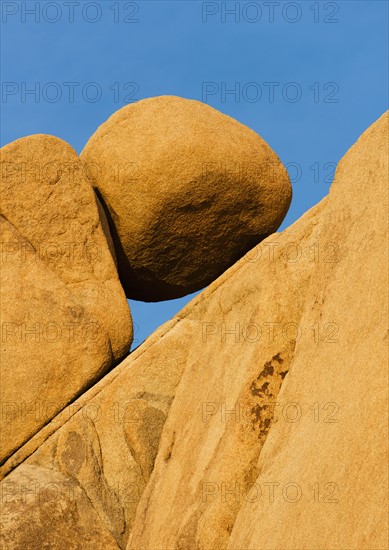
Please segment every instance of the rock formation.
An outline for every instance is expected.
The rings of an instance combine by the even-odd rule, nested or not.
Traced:
[[[387,494],[388,469],[387,408],[388,371],[387,366],[387,280],[388,138],[388,114],[364,133],[339,164],[330,196],[279,236],[269,238],[264,244],[277,243],[274,262],[265,256],[256,261],[255,253],[244,260],[236,271],[203,302],[202,333],[206,335],[199,358],[187,364],[166,422],[152,476],[138,506],[128,549],[158,550],[162,541],[165,548],[249,549],[385,549],[388,541]],[[268,335],[266,327],[275,329]]]
[[[119,365],[56,416],[2,465],[2,548],[42,548],[42,542],[54,550],[73,548],[120,548],[130,550],[238,550],[278,549],[343,550],[347,548],[385,550],[388,541],[387,496],[388,471],[387,408],[387,302],[388,114],[384,115],[362,135],[340,162],[329,195],[284,232],[271,235],[245,255]]]
[[[132,340],[132,324],[129,310],[99,216],[99,212],[92,188],[84,175],[82,165],[76,153],[68,144],[53,136],[37,135],[18,140],[4,147],[1,152],[1,196],[0,219],[2,235],[1,290],[2,343],[1,356],[1,395],[2,411],[0,427],[2,441],[0,461],[1,463],[72,400],[82,393],[128,353]]]
[[[163,96],[140,101],[122,108],[102,124],[86,145],[81,157],[85,162],[92,181],[107,207],[116,248],[120,278],[128,298],[149,301],[155,301],[180,297],[200,289],[214,280],[251,248],[279,227],[289,207],[291,196],[291,187],[287,173],[277,156],[259,135],[235,120],[200,102],[177,97]]]

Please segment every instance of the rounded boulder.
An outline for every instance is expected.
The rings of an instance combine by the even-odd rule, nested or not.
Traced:
[[[205,287],[253,247],[279,227],[290,205],[292,191],[287,171],[273,150],[257,133],[230,117],[203,103],[173,96],[163,96],[143,100],[120,109],[101,125],[88,142],[81,155],[90,179],[105,207],[113,238],[118,264],[119,276],[128,298],[146,301],[156,301],[177,298]]]

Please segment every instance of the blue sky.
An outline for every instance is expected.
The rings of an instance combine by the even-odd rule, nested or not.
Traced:
[[[294,195],[291,207],[281,229],[291,224],[328,193],[334,166],[363,131],[387,109],[388,87],[388,3],[383,0],[323,2],[306,1],[294,2],[221,2],[146,0],[135,2],[96,1],[20,2],[2,0],[1,5],[2,30],[1,47],[2,64],[1,135],[2,145],[29,134],[40,133],[52,134],[67,140],[79,153],[98,125],[127,102],[153,96],[171,94],[204,101],[257,131],[273,148],[288,167],[293,183]],[[191,297],[157,304],[131,303],[135,326],[135,346],[182,307]]]

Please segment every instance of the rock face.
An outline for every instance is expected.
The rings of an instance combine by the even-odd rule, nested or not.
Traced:
[[[93,190],[84,175],[82,165],[73,149],[59,138],[43,135],[33,135],[19,140],[4,147],[1,156],[1,224],[2,234],[1,305],[2,327],[1,356],[1,403],[2,411],[0,428],[2,439],[0,463],[8,457],[73,399],[94,383],[128,352],[132,341],[132,325],[129,309],[117,275],[114,259],[109,249],[109,238],[104,233],[97,205]]]
[[[48,469],[24,464],[9,476],[3,488],[2,497],[7,501],[6,512],[2,513],[1,543],[4,550],[9,549],[49,548],[53,550],[74,550],[82,548],[88,550],[99,548],[114,550],[119,548],[110,532],[99,520],[98,514],[91,504],[84,492],[73,479],[62,474]],[[14,518],[16,512],[20,522],[15,530]]]
[[[256,133],[233,119],[202,103],[177,97],[163,96],[138,102],[120,109],[101,126],[88,142],[81,156],[86,163],[91,180],[103,199],[108,211],[115,243],[120,277],[128,298],[150,301],[155,301],[179,297],[202,288],[211,282],[250,249],[278,228],[287,212],[291,198],[291,188],[287,172],[274,152]]]
[[[39,510],[23,502],[20,480],[28,474],[30,481],[62,482],[79,487],[71,506],[78,512],[63,526],[40,516],[42,539],[53,547],[68,536],[70,523],[73,533],[103,533],[95,548],[110,548],[110,534],[119,548],[157,550],[215,549],[343,550],[347,548],[386,550],[388,537],[387,344],[387,298],[388,118],[388,113],[367,130],[339,163],[330,195],[284,232],[271,236],[248,253],[118,366],[56,417],[2,466],[3,513],[6,523],[3,547],[40,549],[38,527],[33,541],[25,546],[26,517],[35,517]],[[69,509],[68,495],[59,496],[65,510]],[[85,495],[94,512],[85,506]],[[14,544],[9,533],[18,533]],[[89,527],[92,515],[94,528]]]
[[[387,266],[388,152],[388,113],[368,129],[340,162],[329,197],[278,237],[270,237],[263,245],[277,243],[275,256],[262,257],[255,263],[242,261],[238,269],[204,301],[198,339],[188,345],[197,359],[187,365],[168,415],[152,475],[138,507],[128,549],[146,548],[156,550],[162,546],[169,548],[246,549],[387,549],[388,529],[387,349],[388,339]],[[200,331],[207,336],[198,354]]]

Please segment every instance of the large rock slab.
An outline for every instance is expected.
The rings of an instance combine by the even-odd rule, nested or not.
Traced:
[[[101,125],[88,142],[81,156],[86,163],[91,180],[105,202],[115,243],[120,277],[128,298],[150,301],[155,301],[179,297],[202,288],[214,280],[251,248],[278,228],[287,212],[291,198],[291,187],[287,173],[277,156],[260,136],[235,120],[200,102],[171,96],[162,96],[141,101],[122,108]]]
[[[2,438],[0,462],[5,460],[64,407],[99,379],[116,363],[128,353],[132,338],[132,322],[127,302],[118,278],[107,229],[107,222],[100,218],[98,205],[93,190],[84,174],[82,165],[75,151],[59,138],[43,135],[36,135],[21,139],[4,147],[1,156],[1,305],[2,329],[1,352],[1,416],[0,427]]]
[[[337,549],[352,548],[385,550],[388,546],[388,387],[388,251],[387,246],[388,224],[388,112],[364,133],[339,164],[330,196],[321,224],[322,243],[338,252],[339,261],[322,269],[316,269],[312,282],[311,299],[304,312],[303,324],[312,327],[312,334],[303,333],[297,344],[291,370],[279,395],[280,403],[298,402],[302,413],[290,410],[298,421],[290,422],[281,414],[271,430],[257,464],[259,474],[241,507],[227,547],[232,550],[243,548],[249,550],[283,548]],[[274,500],[255,497],[256,491],[267,482],[276,482]],[[319,333],[322,320],[329,324]]]
[[[162,546],[171,549],[196,548],[237,550],[278,549],[386,549],[388,539],[387,492],[388,474],[387,403],[388,369],[387,235],[388,225],[388,114],[384,115],[364,133],[340,162],[329,196],[279,237],[266,240],[265,245],[275,240],[275,260],[260,258],[256,265],[245,264],[203,304],[203,323],[210,322],[209,337],[185,371],[166,422],[152,476],[140,502],[127,549],[156,550]],[[274,330],[268,341],[251,342],[246,331],[246,342],[238,328],[255,321],[258,329],[269,323]]]

